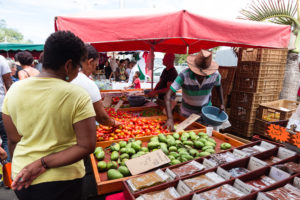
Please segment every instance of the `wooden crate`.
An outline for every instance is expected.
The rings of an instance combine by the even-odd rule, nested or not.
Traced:
[[[287,58],[288,49],[280,49],[260,48],[241,48],[239,52],[239,61],[247,61],[264,62],[275,63],[286,64]]]
[[[248,78],[271,79],[283,80],[284,77],[286,64],[275,63],[265,62],[251,62],[248,61],[244,62],[239,62],[238,65],[236,72],[237,76],[242,77]]]
[[[279,98],[279,93],[249,93],[245,92],[233,91],[231,94],[231,105],[237,106],[241,106],[247,108],[253,108],[253,106],[257,108],[258,108],[259,104],[266,103],[272,101],[278,100]]]
[[[274,122],[270,122],[258,119],[255,119],[254,132],[254,133],[262,136],[272,140],[272,138],[266,134],[267,131],[269,126],[272,124],[280,125],[281,126],[286,127],[286,126],[288,122],[288,120],[283,120]]]
[[[238,120],[250,123],[254,123],[256,117],[257,107],[259,106],[253,106],[249,108],[241,106],[233,105],[231,105],[230,113],[230,117],[236,119],[240,119]]]
[[[281,91],[283,84],[283,80],[273,79],[267,79],[261,78],[263,79],[255,78],[241,77],[237,75],[236,75],[233,91],[245,92],[254,93],[278,93]]]
[[[95,178],[97,186],[97,191],[99,195],[120,191],[122,190],[122,181],[126,180],[130,177],[125,177],[120,179],[112,180],[107,180],[106,173],[107,172],[98,172],[97,165],[97,161],[93,154],[91,154],[90,157]],[[243,145],[245,144],[241,142],[230,137],[215,131],[213,131],[213,138],[217,141],[217,145],[216,149],[218,153],[220,149],[219,147],[221,143],[226,142],[231,144],[233,148],[238,147]],[[109,142],[105,142],[97,143],[96,146],[101,146],[103,149],[109,146],[113,143],[115,142],[112,141],[107,141]],[[143,145],[145,145],[144,141],[145,142],[148,142],[152,136],[147,136],[149,137],[135,138],[143,141]],[[197,133],[202,132],[206,132],[206,130],[204,129],[200,129],[198,130],[193,130]],[[110,157],[106,154],[106,158]]]
[[[296,110],[300,102],[296,101],[287,100],[281,99],[283,100],[279,100],[261,104],[259,105],[257,118],[262,120],[271,121],[288,120]]]

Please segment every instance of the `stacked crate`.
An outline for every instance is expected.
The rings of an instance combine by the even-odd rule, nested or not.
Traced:
[[[231,98],[230,121],[232,125],[231,130],[234,133],[246,137],[251,137],[253,134],[253,129],[255,121],[257,108],[258,108],[259,104],[277,100],[279,99],[279,94],[282,88],[285,69],[287,56],[287,49],[243,49],[245,48],[239,50],[239,59]]]

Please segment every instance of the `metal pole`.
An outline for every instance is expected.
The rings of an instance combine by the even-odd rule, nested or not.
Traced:
[[[151,74],[151,90],[153,90],[154,76],[154,45],[151,45],[150,52],[151,60],[150,65],[150,69],[152,69]]]

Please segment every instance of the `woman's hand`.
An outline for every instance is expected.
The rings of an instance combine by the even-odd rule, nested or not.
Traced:
[[[2,148],[0,146],[0,160],[4,160],[7,159],[7,155],[6,151]]]
[[[17,175],[14,180],[12,184],[12,189],[15,190],[20,190],[25,187],[26,188],[28,188],[35,179],[47,170],[43,167],[40,158],[32,163],[24,167]]]
[[[169,128],[168,129],[172,132],[176,131],[175,130],[174,127],[174,123],[173,119],[168,119],[164,125],[163,127]]]

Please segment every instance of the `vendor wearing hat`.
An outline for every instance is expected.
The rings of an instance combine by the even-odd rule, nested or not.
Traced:
[[[219,67],[217,63],[212,60],[212,53],[206,50],[202,50],[196,55],[191,55],[187,57],[187,63],[189,68],[182,71],[177,77],[170,87],[170,90],[167,92],[165,100],[167,112],[168,119],[166,125],[170,130],[174,131],[174,124],[170,100],[171,102],[171,96],[177,91],[182,88],[182,94],[181,115],[187,117],[193,113],[200,115],[202,107],[206,106],[211,105],[211,93],[212,89],[216,86],[217,92],[221,102],[220,111],[224,110],[223,90],[221,84],[221,76],[218,70]]]

